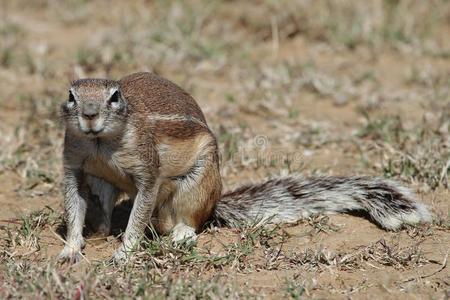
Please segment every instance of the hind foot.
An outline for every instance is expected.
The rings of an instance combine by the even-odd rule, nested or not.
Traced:
[[[197,235],[194,228],[184,224],[185,223],[178,223],[172,230],[171,235],[173,243],[178,245],[183,244],[191,245],[195,244],[197,239]]]

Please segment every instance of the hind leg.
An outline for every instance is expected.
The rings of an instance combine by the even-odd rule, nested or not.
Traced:
[[[97,232],[105,236],[110,235],[111,225],[111,221],[113,209],[119,194],[119,190],[115,186],[108,182],[100,178],[93,176],[88,175],[87,180],[90,190],[93,195],[97,196],[101,205],[102,213],[100,217],[100,222],[98,227]]]
[[[221,181],[218,166],[214,156],[206,158],[200,159],[196,162],[196,166],[189,173],[181,177],[173,178],[170,184],[172,191],[169,198],[164,201],[158,209],[153,222],[159,232],[165,234],[170,234],[174,243],[191,242],[195,242],[196,238],[196,232],[200,231],[206,221],[210,218],[216,203],[220,199],[221,193]]]
[[[205,223],[210,217],[217,201],[219,200],[221,192],[221,183],[219,179],[213,175],[214,171],[208,170],[205,173],[201,181],[192,185],[186,184],[189,182],[180,182],[172,200],[172,209],[175,213],[172,217],[174,225],[170,233],[174,243],[184,243],[182,242],[192,243],[196,241],[196,232],[200,231]]]

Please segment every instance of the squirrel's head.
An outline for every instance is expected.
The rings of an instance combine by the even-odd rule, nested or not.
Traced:
[[[61,115],[66,125],[66,129],[77,135],[89,138],[96,138],[100,137],[111,138],[120,134],[125,127],[127,115],[127,103],[121,94],[119,84],[117,81],[102,79],[81,79],[73,82],[69,90],[68,99],[61,105]]]

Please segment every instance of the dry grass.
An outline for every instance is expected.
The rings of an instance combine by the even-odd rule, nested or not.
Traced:
[[[450,164],[450,3],[444,0],[313,1],[151,1],[105,2],[40,0],[36,1],[0,1],[0,203],[4,207],[0,213],[0,298],[155,298],[159,299],[278,298],[384,298],[416,297],[444,299],[450,295],[447,259],[450,236],[449,180]],[[227,188],[277,175],[299,172],[306,174],[375,174],[403,181],[419,192],[419,196],[435,213],[434,224],[393,233],[385,233],[366,220],[352,216],[316,216],[297,224],[274,227],[255,226],[236,230],[207,228],[196,247],[173,247],[167,238],[149,234],[126,267],[116,267],[104,263],[118,244],[123,223],[115,228],[117,235],[102,239],[89,236],[85,262],[74,266],[59,266],[53,259],[61,248],[64,229],[61,218],[61,150],[63,129],[57,115],[69,81],[74,78],[92,76],[117,78],[138,70],[154,71],[178,83],[197,99],[220,143],[224,183]],[[117,212],[116,221],[127,211],[126,205]]]

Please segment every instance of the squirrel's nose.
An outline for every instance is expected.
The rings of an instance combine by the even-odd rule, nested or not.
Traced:
[[[83,117],[87,119],[91,120],[97,117],[98,116],[98,112],[83,112]]]
[[[84,108],[82,114],[84,118],[91,120],[95,118],[99,115],[98,108],[94,103],[87,103]]]

